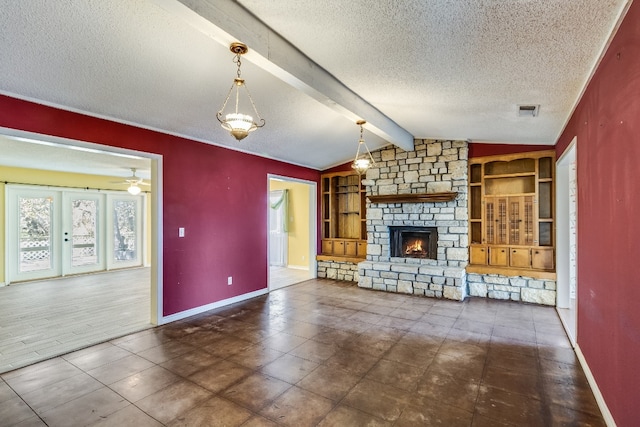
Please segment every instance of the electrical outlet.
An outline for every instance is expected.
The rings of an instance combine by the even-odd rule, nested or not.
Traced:
[[[229,276],[227,281],[228,283],[228,285],[232,285],[232,276]]]
[[[179,237],[184,237],[185,235],[185,231],[184,227],[179,227]]]

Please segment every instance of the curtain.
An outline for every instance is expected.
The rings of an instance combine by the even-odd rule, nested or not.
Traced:
[[[286,266],[288,255],[288,226],[288,190],[278,190],[270,191],[269,196],[269,219],[270,241],[269,254],[270,265],[275,266]]]
[[[286,188],[285,190],[275,190],[270,192],[270,205],[271,209],[276,210],[278,219],[277,229],[288,233],[288,191]]]

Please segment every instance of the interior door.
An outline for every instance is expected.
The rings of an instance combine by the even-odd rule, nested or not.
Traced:
[[[104,223],[105,215],[104,209],[105,201],[105,196],[97,193],[63,192],[62,219],[62,237],[63,275],[85,273],[104,270],[106,265],[105,259],[105,227]]]

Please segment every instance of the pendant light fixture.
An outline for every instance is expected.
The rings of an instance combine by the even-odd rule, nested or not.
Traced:
[[[367,170],[375,165],[373,158],[367,146],[363,137],[363,126],[367,122],[363,120],[359,120],[355,123],[360,126],[360,138],[358,144],[358,148],[354,160],[352,164],[352,168],[360,175],[364,174]],[[360,151],[364,145],[366,153]]]
[[[233,62],[237,64],[237,76],[233,82],[221,109],[217,112],[216,116],[223,128],[231,133],[237,140],[241,140],[248,136],[249,133],[265,125],[265,120],[260,117],[253,100],[244,81],[241,77],[241,56],[249,50],[245,44],[239,42],[235,42],[230,45],[230,49],[235,55]],[[238,111],[241,87],[244,89],[257,118],[257,123],[254,119],[252,115],[242,113]],[[235,109],[231,112],[224,114],[224,110],[234,91],[235,88]]]

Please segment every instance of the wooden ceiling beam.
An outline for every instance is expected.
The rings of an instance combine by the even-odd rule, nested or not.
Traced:
[[[364,128],[405,151],[414,151],[414,136],[370,104],[342,83],[236,2],[229,0],[153,0],[155,4],[175,16],[179,16],[191,25],[221,44],[228,46],[233,42],[239,41],[249,46],[249,52],[242,57],[266,71],[342,115],[355,123],[359,118],[368,121]]]

